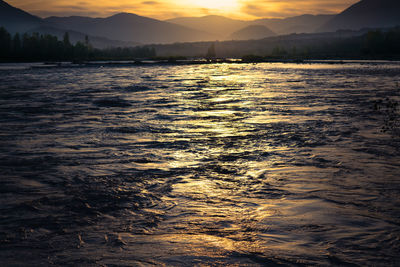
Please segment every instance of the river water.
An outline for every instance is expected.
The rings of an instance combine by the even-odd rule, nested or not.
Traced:
[[[5,266],[220,266],[299,266],[303,265],[334,266],[400,266],[400,138],[396,127],[386,130],[388,115],[382,102],[400,99],[400,63],[374,63],[352,62],[345,64],[229,64],[173,66],[125,66],[45,68],[0,68],[0,265]]]

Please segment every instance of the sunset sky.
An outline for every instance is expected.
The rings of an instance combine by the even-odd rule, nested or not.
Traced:
[[[359,0],[288,0],[284,1],[272,0],[168,0],[98,0],[94,1],[78,0],[5,0],[10,4],[34,14],[43,17],[54,15],[60,16],[79,15],[97,17],[104,17],[121,12],[128,12],[159,19],[165,19],[184,16],[224,15],[239,19],[271,18],[275,17],[279,18],[304,14],[321,14],[338,13]]]

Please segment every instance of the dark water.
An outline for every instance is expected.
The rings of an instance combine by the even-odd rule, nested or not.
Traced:
[[[224,65],[30,69],[0,70],[0,266],[146,266],[150,265],[185,266],[248,266],[277,265],[290,266],[307,265],[330,266],[400,266],[400,137],[395,131],[381,132],[386,120],[384,112],[374,109],[375,101],[400,98],[400,63],[363,64],[355,63],[340,65],[318,64],[292,64]]]

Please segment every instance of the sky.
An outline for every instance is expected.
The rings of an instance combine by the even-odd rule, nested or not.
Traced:
[[[40,17],[78,15],[96,17],[105,17],[122,12],[127,12],[158,19],[166,19],[184,16],[189,16],[222,15],[237,19],[249,20],[260,18],[282,18],[304,14],[327,14],[338,13],[360,0],[286,0],[282,1],[274,0],[168,0],[98,0],[94,1],[82,0],[6,0],[9,4],[22,9]]]

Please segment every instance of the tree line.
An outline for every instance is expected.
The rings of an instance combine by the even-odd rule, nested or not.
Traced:
[[[381,59],[396,60],[400,59],[400,26],[386,31],[378,30],[372,30],[360,36],[332,39],[310,42],[304,44],[292,42],[281,43],[276,45],[263,55],[257,54],[249,54],[242,57],[243,60],[249,62],[259,62],[271,59],[367,59]]]
[[[156,49],[158,56],[168,57],[173,56],[213,58],[241,57],[248,62],[254,62],[275,59],[366,59],[400,59],[400,27],[383,30],[372,30],[360,36],[337,38],[338,33],[322,38],[305,35],[305,38],[296,35],[285,37],[287,39],[273,38],[262,40],[240,41],[187,43],[164,45],[154,45],[120,48],[95,49],[91,46],[89,38],[86,36],[85,40],[72,45],[68,32],[60,41],[53,35],[33,33],[21,35],[17,33],[13,36],[4,29],[0,27],[0,61],[79,61],[102,60],[133,60],[143,58],[156,58]]]
[[[79,41],[74,44],[70,41],[70,37],[68,32],[65,33],[61,41],[55,35],[34,33],[30,34],[26,33],[22,35],[18,33],[12,36],[4,27],[0,27],[0,61],[75,61],[98,60],[133,60],[139,58],[151,58],[156,56],[155,48],[149,47],[143,47],[115,48],[99,49],[93,48],[87,35],[84,41]]]
[[[351,31],[340,31],[332,33],[314,34],[294,34],[283,36],[272,37],[259,40],[252,40],[234,41],[185,43],[152,45],[156,49],[159,56],[163,56],[176,55],[190,57],[203,57],[222,58],[243,58],[247,61],[283,60],[324,59],[400,59],[400,27],[387,29],[366,31],[361,35]]]

